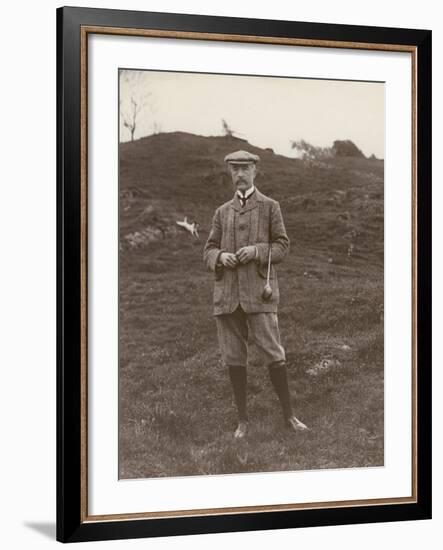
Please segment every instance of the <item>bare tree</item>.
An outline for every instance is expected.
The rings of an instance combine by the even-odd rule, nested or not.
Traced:
[[[225,119],[222,119],[222,130],[223,136],[232,137],[244,136],[245,135],[241,133],[233,130],[230,126]]]
[[[120,92],[121,96],[120,105],[120,114],[123,127],[129,131],[131,137],[131,141],[134,141],[136,131],[145,133],[148,126],[147,122],[151,118],[146,111],[153,111],[152,99],[152,95],[148,88],[149,84],[146,75],[143,71],[123,70],[120,73]]]
[[[296,149],[300,156],[304,160],[321,160],[333,157],[334,156],[334,152],[332,148],[324,147],[318,147],[311,144],[302,139],[298,141],[291,141],[291,148]]]
[[[141,108],[134,99],[135,98],[131,97],[132,110],[128,119],[122,111],[123,125],[131,132],[131,141],[134,141],[134,135],[137,125],[137,117],[141,110]]]
[[[230,127],[225,119],[222,119],[222,125],[223,135],[225,136],[229,136],[229,137],[233,136],[234,132]]]

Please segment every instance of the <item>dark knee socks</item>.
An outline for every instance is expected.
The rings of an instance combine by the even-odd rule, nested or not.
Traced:
[[[293,415],[291,404],[287,373],[287,369],[286,364],[282,363],[277,364],[273,364],[268,367],[270,379],[277,395],[280,401],[285,419],[289,418]]]
[[[287,370],[286,363],[271,364],[268,369],[271,382],[280,402],[285,419],[290,418],[293,414],[288,383]],[[235,402],[237,406],[239,421],[248,421],[246,401],[247,372],[246,367],[240,366],[229,366],[229,375],[234,395]]]
[[[247,373],[246,367],[242,366],[229,366],[229,375],[233,390],[235,400],[238,412],[238,416],[240,421],[247,421],[246,399],[246,395]]]

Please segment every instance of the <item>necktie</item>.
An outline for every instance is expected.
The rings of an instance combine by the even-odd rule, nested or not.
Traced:
[[[244,207],[248,199],[249,198],[253,195],[255,190],[247,196],[243,196],[239,194],[238,195],[239,199],[241,203],[242,207]]]

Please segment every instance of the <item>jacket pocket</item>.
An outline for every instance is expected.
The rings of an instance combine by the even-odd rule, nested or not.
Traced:
[[[267,271],[268,267],[267,264],[265,265],[257,265],[257,268],[259,276],[265,279],[267,278]],[[271,263],[270,275],[270,279],[274,279],[275,277],[275,269],[273,265]]]

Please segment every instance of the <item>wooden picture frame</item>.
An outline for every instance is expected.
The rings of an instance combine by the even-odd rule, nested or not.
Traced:
[[[431,518],[431,32],[427,30],[373,27],[176,14],[65,7],[57,9],[57,353],[57,540],[67,542],[255,530],[422,519]],[[288,504],[149,512],[91,516],[88,509],[88,361],[88,214],[88,167],[91,163],[88,152],[88,39],[92,34],[259,44],[365,51],[403,52],[410,54],[412,78],[411,113],[412,172],[411,191],[412,355],[411,377],[412,397],[411,496]]]

